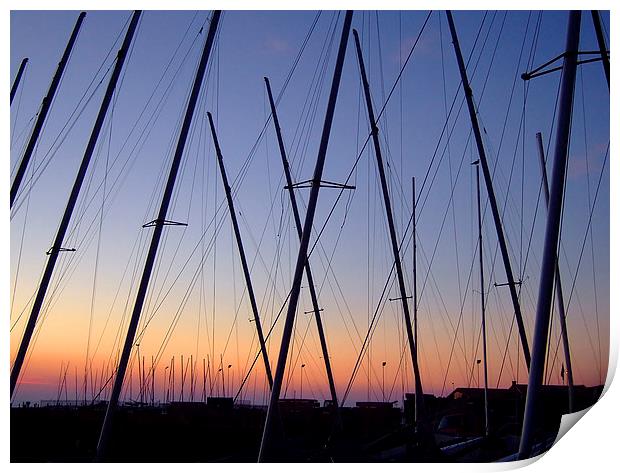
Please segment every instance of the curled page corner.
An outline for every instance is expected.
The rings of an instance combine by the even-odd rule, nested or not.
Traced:
[[[493,465],[496,466],[498,471],[506,471],[520,469],[528,466],[534,463],[544,456],[548,452],[544,450],[544,452],[534,455],[528,458],[520,460],[518,458],[518,452],[517,452],[502,459]]]
[[[558,433],[552,447],[556,445],[559,440],[572,428],[573,428],[576,423],[590,410],[592,406],[587,408],[580,411],[568,414],[564,414],[561,419],[560,427],[559,428]]]
[[[507,465],[507,469],[519,469],[528,466],[537,461],[547,454],[570,429],[593,407],[591,406],[575,413],[565,414],[562,416],[559,429],[556,437],[552,444],[549,442],[540,443],[533,446],[533,454],[531,457],[521,460],[518,459],[518,452],[517,452],[498,461],[503,464]]]

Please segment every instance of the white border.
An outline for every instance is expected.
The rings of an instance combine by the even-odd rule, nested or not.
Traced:
[[[320,468],[370,471],[379,468],[393,470],[453,471],[457,467],[459,472],[504,471],[528,466],[528,471],[536,472],[585,470],[606,471],[616,463],[617,435],[619,415],[619,387],[612,384],[618,360],[618,291],[611,291],[610,306],[610,347],[609,368],[604,396],[579,422],[579,427],[571,430],[547,453],[535,459],[504,464],[434,464],[325,464]],[[312,10],[317,9],[376,9],[379,5],[383,10],[408,9],[491,9],[504,8],[520,10],[525,9],[579,9],[585,7],[610,11],[611,49],[618,43],[614,39],[618,24],[614,4],[610,1],[597,1],[589,2],[565,0],[560,4],[547,1],[512,1],[499,3],[495,1],[398,1],[391,0],[373,1],[364,0],[348,1],[301,1],[289,2],[268,0],[253,2],[235,0],[219,1],[176,0],[172,2],[156,1],[132,1],[59,0],[52,3],[40,0],[4,0],[1,23],[4,34],[3,60],[0,62],[6,90],[10,89],[9,63],[10,10],[41,10],[56,9],[79,10],[97,10],[137,8],[155,10],[176,9],[201,9],[222,8],[231,10],[242,9]],[[0,359],[5,359],[2,385],[6,388],[0,390],[1,421],[0,432],[0,449],[3,462],[9,463],[8,380],[8,331],[0,344]],[[278,464],[251,466],[247,464],[180,464],[184,471],[226,471],[251,468],[261,470],[279,471],[289,470],[292,465]],[[619,202],[617,154],[613,143],[610,152],[610,202]],[[5,204],[1,210],[2,227],[0,242],[5,262],[9,260],[8,208]],[[618,251],[613,243],[610,247],[610,288],[620,288],[618,273]],[[0,273],[1,300],[4,314],[8,314],[9,277],[6,269]],[[610,243],[620,241],[618,226],[617,208],[610,204],[611,215],[610,228]],[[8,102],[5,102],[0,120],[4,147],[9,141]],[[44,468],[49,471],[78,471],[84,469],[84,464],[48,464]],[[610,130],[618,130],[618,107],[616,94],[611,94]],[[8,189],[8,159],[5,158],[1,188],[5,196]],[[17,471],[29,471],[42,465],[10,464],[11,469]],[[314,471],[317,466],[312,464],[297,464],[293,467],[299,472]],[[175,464],[155,464],[147,468],[161,471],[175,468]],[[616,83],[620,70],[611,60],[612,82]],[[87,465],[94,470],[109,469],[111,465]],[[136,469],[135,465],[113,465],[115,469]],[[11,439],[15,441],[28,441],[28,439]]]

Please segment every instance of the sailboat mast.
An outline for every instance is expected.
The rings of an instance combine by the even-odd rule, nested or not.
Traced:
[[[58,65],[47,93],[42,100],[39,113],[27,145],[14,178],[10,191],[10,207],[12,207],[25,174],[26,170],[47,116],[65,68],[76,40],[83,21],[87,13],[82,11],[79,15],[68,42],[61,59]],[[116,62],[123,64],[124,56],[122,60]],[[14,93],[12,89],[11,94]]]
[[[537,423],[538,399],[543,380],[551,308],[553,296],[553,286],[557,268],[557,252],[560,229],[565,177],[567,166],[567,158],[576,73],[581,21],[581,11],[571,11],[569,15],[567,36],[560,87],[559,106],[551,186],[548,207],[548,216],[546,224],[534,334],[532,364],[529,375],[523,427],[519,451],[519,460],[531,457],[533,438]]]
[[[154,222],[154,229],[141,280],[138,289],[134,306],[113,387],[103,424],[97,447],[97,458],[102,459],[105,453],[113,416],[117,406],[137,328],[149,283],[164,225],[166,224],[166,218],[181,160],[184,150],[194,112],[217,29],[221,13],[218,9],[212,15],[208,33],[192,87],[168,178],[157,218]]]
[[[223,356],[224,355],[220,354],[220,367],[219,372],[221,372],[222,388],[222,397],[226,397],[225,382],[224,375]]]
[[[16,76],[10,91],[10,105],[12,105],[12,102],[15,95],[23,74],[25,67],[28,62],[29,58],[25,57],[27,58],[23,58],[21,62]]]
[[[252,310],[258,338],[265,367],[266,374],[270,389],[273,385],[273,379],[262,328],[259,313],[251,280],[249,269],[246,258],[231,192],[224,165],[220,146],[211,113],[207,112],[208,117],[222,179],[230,214],[241,262],[249,298]]]
[[[137,360],[138,364],[139,386],[139,391],[140,395],[139,396],[141,405],[143,402],[143,383],[142,370],[141,359],[139,355],[139,344],[138,346],[138,355]]]
[[[273,451],[272,446],[272,432],[276,425],[275,418],[279,416],[278,405],[293,327],[307,255],[308,247],[318,199],[325,160],[339,88],[353,13],[352,11],[347,11],[345,16],[328,102],[312,183],[294,275],[286,317],[283,329],[282,339],[272,388],[261,443],[258,461],[261,462],[267,460]]]
[[[143,354],[142,359],[142,376],[141,397],[141,403],[144,404],[146,403],[147,395],[146,391],[147,387],[146,381],[145,364],[145,358]]]
[[[610,86],[610,63],[604,36],[603,34],[601,17],[600,16],[600,12],[597,10],[592,10],[591,13],[601,57],[608,86],[608,90]]]
[[[310,266],[309,259],[306,257],[305,267],[305,271],[309,289],[323,357],[325,365],[332,402],[337,416],[339,416],[338,401],[325,334],[320,314],[320,310],[312,273]],[[275,104],[269,80],[266,76],[265,81],[275,129],[284,170],[295,223],[299,239],[301,240],[302,236],[302,225],[296,198],[291,174]]]
[[[566,362],[567,379],[568,383],[568,395],[569,401],[568,412],[571,413],[574,411],[574,388],[572,366],[569,341],[566,320],[564,300],[558,259],[555,276],[555,288],[558,307],[558,312],[560,320],[561,332],[565,362]],[[536,136],[543,180],[543,189],[545,197],[545,201],[547,206],[549,205],[549,188],[545,160],[542,138],[541,132],[537,132]]]
[[[484,385],[484,402],[485,424],[485,436],[489,437],[489,417],[488,394],[488,376],[487,353],[486,326],[486,316],[485,295],[484,290],[485,286],[484,275],[483,252],[482,227],[481,198],[480,200],[480,171],[479,160],[472,164],[476,165],[477,203],[478,225],[478,243],[479,255],[480,277],[481,312],[483,355]]]
[[[206,362],[204,357],[203,360],[203,384],[202,395],[201,400],[206,403]]]
[[[213,382],[209,355],[207,355],[207,374],[209,381],[209,395],[212,395]],[[206,388],[205,390],[205,402],[207,401]]]
[[[417,282],[417,243],[416,210],[416,196],[415,177],[412,177],[412,222],[413,256],[413,325],[415,348],[415,358],[418,359],[419,349],[418,326],[418,305]],[[418,412],[418,402],[414,402],[414,424],[417,428],[420,412]],[[416,399],[418,395],[417,390],[415,393]]]
[[[125,38],[117,56],[117,60],[109,82],[88,143],[55,239],[52,247],[47,252],[49,256],[29,318],[15,360],[11,373],[10,388],[12,397],[14,392],[34,329],[59,255],[61,251],[67,251],[62,246],[81,187],[83,182],[101,129],[118,80],[141,13],[140,11],[135,11],[130,22]],[[82,20],[78,19],[77,29]],[[13,202],[13,189],[11,193]]]
[[[407,299],[404,276],[399,250],[398,240],[395,228],[390,197],[388,192],[387,181],[379,140],[378,129],[374,113],[370,91],[362,54],[358,33],[355,29],[353,31],[367,109],[379,175],[388,224],[392,251],[395,265],[405,323],[415,379],[415,398],[418,414],[422,414],[423,404],[423,393],[417,357],[416,346]]]
[[[522,347],[527,368],[530,369],[530,351],[516,288],[516,284],[512,270],[506,241],[502,226],[501,219],[490,172],[475,109],[472,90],[469,83],[451,11],[447,10],[447,17],[466,99],[481,165],[497,234],[511,298],[517,323]]]

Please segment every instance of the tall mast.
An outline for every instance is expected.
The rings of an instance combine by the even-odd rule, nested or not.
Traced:
[[[396,233],[391,204],[379,141],[378,129],[373,109],[369,86],[362,55],[358,32],[354,29],[353,31],[367,109],[377,163],[388,224],[392,250],[397,277],[408,340],[412,361],[415,383],[415,402],[418,415],[422,413],[423,405],[423,392],[418,363],[416,348],[407,298],[403,271],[399,251],[398,239]]]
[[[509,288],[520,337],[522,347],[526,364],[529,371],[530,365],[530,351],[517,293],[516,286],[511,266],[507,245],[502,226],[501,219],[493,187],[484,147],[475,109],[472,90],[469,83],[451,11],[447,10],[447,17],[459,68],[470,117],[485,181],[489,201],[491,208],[507,279],[507,284]]]
[[[194,370],[193,355],[190,355],[190,401],[193,402],[194,400]]]
[[[413,325],[415,348],[415,357],[417,360],[419,352],[418,323],[418,305],[417,282],[417,238],[416,215],[416,198],[415,177],[412,177],[412,224],[413,228],[412,232],[413,244],[413,318],[414,316]],[[417,428],[420,412],[418,412],[418,402],[414,402],[414,424]],[[415,394],[417,400],[418,395],[417,390]]]
[[[29,59],[29,58],[25,57],[27,58],[23,58],[21,62],[16,76],[10,91],[10,105],[11,105],[22,77],[25,67]]]
[[[141,13],[140,11],[135,11],[133,15],[122,45],[117,56],[117,60],[108,85],[87,146],[56,236],[53,245],[47,252],[49,256],[29,318],[15,360],[11,373],[10,386],[12,396],[14,392],[35,326],[60,252],[67,251],[62,245],[84,179],[101,129],[118,80]],[[77,30],[85,14],[81,14],[76,25]],[[44,109],[47,102],[44,98]],[[24,161],[20,164],[24,166]]]
[[[137,359],[138,365],[139,385],[140,400],[140,404],[144,403],[143,402],[143,379],[142,374],[141,359],[139,355],[139,347],[138,349],[138,355]]]
[[[223,356],[224,355],[220,354],[220,367],[219,372],[221,372],[222,376],[221,375],[222,385],[222,397],[226,397],[224,373]]]
[[[572,413],[574,409],[574,390],[572,366],[569,343],[562,286],[559,265],[559,259],[558,261],[555,273],[555,287],[559,318],[560,318],[561,334],[562,338],[564,355],[566,364],[567,377],[568,383],[569,413]],[[545,197],[545,201],[547,206],[549,205],[549,189],[543,145],[541,133],[539,131],[536,135],[543,181],[543,189]]]
[[[166,218],[180,164],[200,90],[220,18],[221,12],[217,10],[212,15],[208,33],[192,87],[176,148],[157,219],[152,222],[154,229],[141,280],[138,289],[134,306],[113,387],[101,431],[97,447],[97,457],[100,461],[105,454],[114,412],[117,406],[123,382],[140,317],[164,225],[169,223]]]
[[[241,262],[249,298],[252,310],[258,338],[265,367],[266,374],[270,389],[273,387],[273,379],[264,337],[250,275],[243,246],[230,186],[227,177],[223,161],[223,157],[221,151],[211,113],[207,112],[208,117],[217,157],[230,214]]]
[[[185,373],[185,365],[183,355],[181,355],[181,386],[180,399],[182,403],[184,400],[184,393]]]
[[[609,90],[610,82],[610,63],[604,36],[603,34],[601,17],[600,16],[600,12],[597,10],[592,10],[591,13],[601,57],[608,86]]]
[[[146,391],[147,387],[146,381],[145,364],[145,358],[143,354],[142,359],[142,376],[141,397],[141,403],[144,404],[146,403],[147,395]]]
[[[523,427],[519,451],[519,460],[530,457],[537,420],[538,399],[543,380],[545,361],[554,279],[557,269],[557,252],[560,229],[565,176],[567,165],[567,156],[570,131],[580,32],[581,12],[572,10],[569,14],[568,27],[560,90],[558,117],[551,185],[545,234],[533,343],[532,360],[529,376]]]
[[[207,355],[207,373],[209,390],[209,394],[211,397],[213,390],[213,386],[214,382],[213,381],[213,377],[212,368],[210,364],[210,358],[208,354]],[[205,403],[206,401],[206,396],[205,398]]]
[[[318,197],[335,108],[353,13],[352,11],[346,11],[334,73],[331,86],[323,129],[315,168],[312,183],[294,275],[287,313],[283,330],[282,340],[272,389],[258,458],[259,462],[268,460],[273,450],[273,430],[276,424],[275,419],[278,415],[278,402],[281,390],[291,336],[298,302],[305,264],[307,260],[307,253]]]
[[[34,150],[38,139],[62,76],[82,24],[87,13],[81,12],[79,15],[64,52],[54,75],[47,93],[43,99],[41,105],[33,130],[23,155],[10,190],[10,206],[12,207],[24,176],[30,159]],[[116,62],[122,64],[124,57],[122,60]]]
[[[479,160],[472,164],[476,165],[477,202],[478,224],[478,242],[479,254],[480,276],[481,313],[482,327],[483,359],[484,381],[484,402],[485,424],[485,436],[489,437],[489,417],[488,394],[488,376],[487,353],[486,328],[485,299],[484,289],[485,287],[484,274],[482,236],[482,219],[480,199],[480,171]]]
[[[310,266],[309,259],[306,258],[305,267],[305,271],[308,284],[323,357],[325,365],[333,405],[337,416],[339,411],[337,396],[326,339],[320,314],[318,299]],[[270,85],[269,78],[264,78],[266,86],[281,157],[283,165],[293,213],[299,239],[301,240],[302,236],[302,225],[291,175],[289,163],[287,157],[275,104]]]
[[[206,362],[204,357],[203,360],[203,383],[202,396],[201,400],[206,403]]]

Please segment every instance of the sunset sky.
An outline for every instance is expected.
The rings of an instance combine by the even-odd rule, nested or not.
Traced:
[[[222,371],[227,394],[235,395],[256,354],[258,344],[206,114],[213,113],[235,203],[265,333],[269,330],[288,294],[299,247],[272,120],[263,128],[270,114],[263,78],[269,76],[276,97],[287,83],[277,109],[295,180],[302,181],[312,176],[344,14],[340,12],[225,11],[191,128],[168,217],[189,226],[166,226],[136,340],[148,371],[155,356],[156,399],[163,399],[172,356],[175,360],[176,397],[181,387],[181,358],[195,361],[196,400],[202,395],[203,359],[209,359],[212,395],[222,394]],[[57,399],[60,375],[66,371],[68,398],[75,399],[76,369],[79,398],[83,398],[85,367],[88,363],[87,400],[98,391],[102,374],[110,377],[123,342],[152,230],[141,226],[155,218],[207,29],[208,11],[144,11],[63,245],[77,250],[60,256],[14,400]],[[481,358],[475,169],[469,164],[478,158],[444,11],[432,13],[416,44],[428,11],[356,11],[352,26],[359,31],[376,113],[381,110],[413,45],[413,52],[379,122],[398,236],[406,238],[402,255],[408,288],[412,288],[411,177],[416,176],[420,362],[424,391],[445,396],[454,387],[478,384],[475,360]],[[369,131],[352,34],[349,40],[323,179],[357,186],[342,193],[311,257],[339,397],[344,393],[375,308],[381,309],[370,347],[346,401],[397,399],[414,388],[399,301],[379,300],[393,261],[373,148],[367,145],[353,170]],[[567,12],[469,12],[454,13],[476,103],[507,237],[515,277],[522,279],[521,304],[531,346],[546,217],[534,134],[541,131],[551,161],[555,132],[552,126],[560,74],[556,72],[525,83],[519,76],[564,52]],[[47,257],[131,12],[88,11],[10,220],[10,352],[12,365]],[[609,344],[609,94],[600,61],[578,68],[562,231],[561,268],[576,385],[605,383]],[[79,12],[75,11],[11,11],[10,74],[12,82],[23,56],[30,60],[10,111],[11,181],[28,138],[33,121]],[[506,281],[489,208],[483,225],[490,377],[492,387],[528,381],[507,287],[494,287]],[[307,288],[304,278],[283,392],[289,398],[302,396],[324,400],[329,392]],[[240,398],[264,404],[267,391],[262,360],[258,360]],[[554,310],[548,381],[559,384],[563,354]],[[340,192],[325,187],[320,191],[312,247]],[[583,12],[580,50],[598,49],[589,12]],[[136,398],[138,374],[136,346],[122,399]],[[280,317],[268,342],[268,354],[274,370],[283,328]],[[448,121],[449,142],[442,130],[455,96],[456,102]],[[397,284],[391,284],[386,298],[398,298]],[[296,198],[306,203],[309,189],[299,189]],[[609,13],[602,12],[603,22],[609,33]],[[184,393],[189,392],[190,367]],[[489,202],[483,187],[483,207]],[[586,233],[592,207],[591,231]]]

